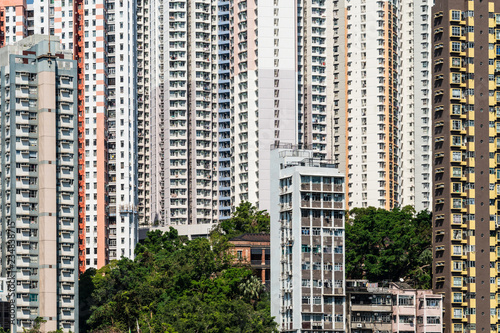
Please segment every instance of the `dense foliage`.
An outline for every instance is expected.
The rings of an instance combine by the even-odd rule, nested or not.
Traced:
[[[270,219],[269,214],[265,211],[258,211],[256,207],[249,202],[242,202],[236,209],[232,217],[226,220],[222,220],[216,230],[224,234],[229,238],[235,237],[245,233],[270,233]]]
[[[401,278],[419,288],[430,288],[431,284],[432,242],[432,229],[431,214],[426,211],[422,211],[417,214],[412,207],[408,206],[403,208],[396,208],[391,211],[372,207],[352,209],[349,213],[349,218],[346,224],[346,273],[348,278],[354,279],[365,278],[371,281],[397,281]]]
[[[177,231],[172,228],[164,234],[159,231],[150,232],[144,243],[137,246],[135,260],[123,259],[113,262],[97,271],[90,272],[85,278],[87,282],[90,274],[93,288],[92,294],[82,291],[82,299],[86,308],[91,307],[85,331],[104,332],[136,332],[138,326],[141,332],[274,332],[276,325],[270,315],[270,302],[259,280],[254,278],[247,267],[234,267],[224,239],[199,239],[188,241],[178,236]]]

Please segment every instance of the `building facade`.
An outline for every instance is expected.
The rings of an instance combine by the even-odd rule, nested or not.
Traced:
[[[236,257],[236,263],[250,266],[255,276],[257,276],[269,291],[270,285],[270,235],[261,233],[255,234],[244,234],[231,239],[229,241],[233,246],[230,251]]]
[[[156,14],[152,30],[152,64],[156,64],[155,73],[151,75],[152,97],[151,103],[152,131],[152,181],[152,219],[163,225],[175,226],[181,234],[199,235],[208,233],[218,218],[217,179],[217,69],[217,1],[191,1],[183,0],[170,2],[165,6],[162,1],[153,1],[152,7]]]
[[[392,332],[437,333],[443,332],[443,311],[442,307],[443,295],[433,294],[431,290],[417,290],[404,283],[391,283],[387,284],[377,283],[370,283],[365,280],[346,280],[348,307],[348,332],[357,333],[373,332],[386,333]]]
[[[433,132],[434,152],[433,250],[434,254],[433,273],[433,288],[435,292],[444,294],[444,322],[447,332],[497,331],[500,312],[498,286],[499,253],[498,214],[498,149],[499,145],[498,124],[500,93],[498,89],[498,80],[500,47],[498,43],[500,18],[500,3],[496,1],[444,1],[438,0],[432,9],[433,57]]]
[[[137,241],[139,177],[141,177],[141,207],[144,219],[147,208],[146,195],[148,183],[144,180],[146,176],[149,123],[145,118],[148,112],[147,83],[149,74],[147,56],[140,48],[148,46],[147,26],[149,19],[144,17],[149,11],[141,4],[138,8],[135,2],[93,0],[89,1],[57,0],[52,2],[35,1],[17,6],[5,1],[0,9],[4,13],[5,29],[8,23],[14,25],[17,41],[25,35],[44,34],[59,37],[62,50],[70,50],[78,64],[78,112],[79,204],[79,251],[80,273],[89,267],[101,267],[113,259],[118,259],[123,256],[133,258],[135,245]],[[8,45],[14,42],[14,36],[5,37],[4,43]],[[137,44],[137,29],[143,31]],[[141,156],[137,156],[140,146]],[[140,11],[140,20],[136,14]],[[26,31],[18,32],[26,27]]]
[[[344,232],[345,186],[344,177],[331,162],[314,158],[315,153],[311,150],[301,150],[291,147],[272,150],[271,199],[271,271],[271,312],[279,326],[280,332],[346,332],[346,321]]]
[[[430,150],[429,117],[430,71],[428,67],[430,59],[429,40],[430,26],[429,17],[431,4],[426,1],[416,2],[411,0],[366,2],[362,0],[339,3],[339,8],[334,10],[334,38],[338,39],[338,53],[334,53],[334,87],[335,101],[333,105],[333,155],[341,170],[346,174],[348,208],[373,206],[388,209],[403,205],[413,205],[418,210],[430,208]],[[346,64],[344,69],[338,64],[339,59]]]
[[[8,298],[7,279],[6,277],[0,277],[0,327],[4,329],[5,330],[10,330],[11,325],[10,314],[10,303]]]
[[[34,318],[41,317],[48,321],[41,327],[45,331],[53,331],[59,328],[68,331],[78,332],[78,147],[77,112],[77,66],[70,53],[61,53],[58,38],[36,35],[17,42],[0,50],[0,84],[2,92],[0,101],[1,137],[0,146],[1,226],[1,276],[7,278],[11,325],[11,332],[21,332],[32,325]]]
[[[149,225],[152,223],[151,218],[151,169],[150,148],[151,142],[150,129],[151,125],[150,114],[150,74],[151,70],[150,63],[151,50],[150,31],[151,19],[155,16],[150,16],[151,8],[148,0],[138,0],[136,13],[137,15],[136,27],[137,41],[137,143],[137,172],[138,176],[137,189],[138,202],[137,206],[138,220],[138,225]]]
[[[162,224],[175,226],[181,233],[202,235],[207,233],[218,220],[230,217],[232,207],[248,200],[262,209],[268,209],[270,146],[280,141],[295,142],[297,134],[297,114],[296,97],[296,29],[288,23],[297,21],[294,4],[259,4],[246,0],[233,3],[222,1],[214,3],[181,1],[169,3],[168,9],[159,2],[151,7],[159,10],[152,34],[158,37],[152,44],[152,62],[156,63],[156,73],[152,74],[151,116],[152,146],[151,164],[152,218]],[[187,110],[194,107],[198,110],[190,114]]]

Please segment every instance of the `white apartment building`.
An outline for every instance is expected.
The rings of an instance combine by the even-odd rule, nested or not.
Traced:
[[[167,225],[174,225],[183,233],[205,235],[218,219],[230,217],[230,207],[248,200],[263,209],[268,209],[270,146],[280,142],[295,142],[297,135],[297,112],[296,93],[295,55],[297,48],[294,42],[296,29],[288,23],[296,21],[294,5],[283,3],[279,11],[275,12],[276,5],[262,3],[258,8],[256,2],[244,0],[232,3],[225,1],[209,3],[205,1],[169,1],[167,6],[160,1],[151,6],[159,19],[152,24],[152,63],[157,71],[152,74],[151,115],[151,136],[152,152],[151,163],[152,219]],[[258,42],[261,47],[259,55],[257,47]]]
[[[430,38],[431,20],[430,16],[433,2],[427,1],[403,1],[400,6],[400,40],[401,44],[400,91],[401,108],[400,133],[401,170],[400,185],[400,206],[411,205],[418,211],[431,208],[431,155],[432,151],[431,138],[431,117],[429,111],[431,107],[431,69],[430,65],[431,49]]]
[[[48,321],[41,326],[44,332],[58,330],[78,332],[78,186],[77,65],[70,53],[61,53],[59,38],[35,35],[0,49],[0,85],[2,93],[0,100],[0,128],[2,134],[0,140],[0,238],[0,276],[7,279],[7,290],[10,307],[10,332],[25,332],[38,316]]]
[[[317,158],[333,158],[346,175],[348,207],[376,206],[389,209],[402,204],[415,205],[418,210],[428,207],[430,198],[428,103],[429,82],[426,78],[429,54],[426,50],[428,34],[428,6],[425,2],[416,7],[408,1],[378,1],[371,6],[363,0],[353,2],[316,0],[308,2],[275,0],[261,3],[252,0],[208,2],[158,1],[151,6],[153,18],[151,36],[152,91],[151,98],[151,220],[164,225],[177,225],[200,235],[206,232],[216,220],[230,217],[231,208],[247,200],[262,209],[269,209],[270,146],[285,143],[294,143],[313,149]],[[200,174],[212,185],[211,194],[198,178]],[[196,114],[189,113],[190,105],[196,105]],[[193,104],[192,96],[204,96]],[[421,45],[422,52],[416,52],[415,44]],[[197,124],[205,126],[202,131],[195,129]]]
[[[313,158],[316,152],[309,150],[301,150],[291,146],[272,150],[271,189],[271,272],[271,315],[275,317],[280,332],[295,332],[310,333],[319,331],[324,332],[347,332],[346,320],[345,275],[344,230],[345,188],[344,177],[329,160]]]
[[[180,1],[154,1],[151,7],[157,20],[152,26],[152,63],[156,72],[151,75],[152,160],[152,220],[162,224],[176,227],[181,234],[198,235],[206,235],[218,219],[217,176],[217,83],[217,1],[192,1],[182,0]]]
[[[374,206],[389,209],[399,205],[414,205],[418,210],[428,208],[430,201],[430,178],[429,108],[429,74],[428,25],[430,6],[426,1],[417,6],[413,1],[378,1],[372,4],[361,0],[345,3],[345,52],[346,58],[345,113],[335,113],[335,140],[341,142],[345,136],[346,142],[335,147],[336,160],[342,163],[341,169],[346,171],[348,188],[347,203],[349,208]]]
[[[150,12],[149,0],[137,0],[137,32],[137,116],[137,158],[138,188],[137,192],[138,196],[138,221],[139,225],[147,225],[151,224],[151,203],[150,201],[151,191],[150,140],[151,142],[150,129],[151,124],[150,115],[150,74],[151,70],[150,63],[151,56],[150,43],[150,27],[151,21]]]
[[[79,226],[86,231],[80,235],[80,272],[89,267],[101,267],[113,259],[118,259],[123,256],[133,258],[135,245],[137,241],[138,209],[138,177],[141,177],[142,210],[146,213],[147,173],[148,130],[149,123],[146,119],[148,111],[148,78],[149,74],[147,56],[139,48],[148,47],[147,34],[142,33],[137,44],[137,7],[140,11],[140,31],[147,31],[148,9],[141,4],[138,8],[135,1],[86,0],[76,4],[73,0],[55,0],[50,2],[36,0],[26,5],[25,10],[15,10],[17,17],[15,21],[27,21],[27,34],[48,34],[60,37],[62,50],[70,50],[78,61],[79,103],[78,121],[79,139],[79,183],[80,190],[79,212]],[[6,12],[15,12],[10,5],[1,8]],[[136,62],[139,55],[140,65]],[[7,44],[13,42],[5,40]]]

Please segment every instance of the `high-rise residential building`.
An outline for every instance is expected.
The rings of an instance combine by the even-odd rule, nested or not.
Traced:
[[[231,84],[230,80],[231,74],[231,44],[230,1],[224,0],[218,2],[218,72],[218,155],[217,167],[219,210],[218,216],[219,220],[226,219],[231,216],[231,94]]]
[[[78,108],[77,65],[70,53],[61,53],[59,38],[35,35],[17,42],[0,50],[0,121],[1,133],[0,148],[1,226],[1,276],[7,278],[11,318],[11,332],[21,332],[32,325],[34,318],[41,317],[47,321],[42,327],[42,331],[54,331],[59,328],[78,332],[78,147],[77,112]]]
[[[364,1],[276,1],[261,3],[249,0],[189,4],[185,1],[168,2],[168,8],[159,0],[152,7],[151,48],[152,79],[151,110],[151,220],[204,234],[216,220],[230,217],[231,208],[248,200],[262,209],[269,209],[270,163],[270,148],[272,144],[295,143],[315,150],[315,157],[335,160],[346,175],[348,207],[374,206],[388,208],[403,204],[415,205],[418,210],[430,207],[429,92],[429,21],[430,6],[427,2],[401,1],[378,1],[372,7]],[[200,112],[206,108],[210,114],[211,137],[199,132],[189,137],[180,135],[207,121]],[[189,96],[204,96],[198,103],[198,113],[189,117],[182,112],[189,107]],[[212,195],[198,186],[197,174],[212,182]],[[211,157],[201,162],[202,150],[193,147],[210,143]],[[206,55],[211,57],[210,66],[202,65]],[[193,211],[213,218],[202,218]],[[195,159],[188,154],[197,150]],[[198,39],[210,35],[209,41]]]
[[[498,75],[500,71],[500,42],[500,3],[496,1],[471,1],[437,0],[432,10],[433,124],[434,157],[433,162],[434,183],[433,216],[433,290],[444,295],[444,322],[447,332],[497,332],[500,313],[498,285],[498,272],[499,268],[498,195],[500,188],[498,184],[499,141],[498,124],[500,95]]]
[[[137,0],[137,20],[136,24],[137,42],[137,125],[137,165],[138,181],[137,185],[138,205],[137,209],[139,225],[147,225],[151,224],[151,204],[150,200],[151,188],[150,181],[151,177],[150,170],[150,104],[150,41],[149,37],[150,33],[150,13],[149,0]]]
[[[166,57],[165,50],[165,34],[167,33],[168,21],[163,18],[168,14],[166,5],[161,1],[152,1],[149,8],[151,21],[149,30],[150,38],[149,57],[151,73],[150,74],[150,93],[149,97],[150,113],[150,198],[150,224],[156,225],[164,223],[166,217],[164,207],[165,194],[164,192],[165,172],[164,141],[165,135],[163,131],[164,125],[163,117],[165,109],[165,85],[164,85]]]
[[[279,326],[280,332],[346,332],[346,321],[344,232],[345,186],[344,177],[331,161],[314,158],[316,152],[309,150],[302,150],[289,146],[271,150],[271,162],[273,167],[271,171],[271,270],[275,273],[271,274],[271,312]]]
[[[431,79],[431,20],[430,15],[433,2],[429,1],[411,1],[405,0],[400,3],[398,12],[400,20],[399,56],[400,62],[398,82],[399,86],[399,149],[400,153],[399,160],[399,193],[398,197],[400,206],[412,205],[418,211],[426,209],[432,210],[431,203],[432,195],[431,186],[432,182],[431,175],[431,158],[432,154],[431,135]]]
[[[346,173],[348,207],[365,207],[372,206],[390,209],[399,205],[413,205],[420,209],[429,208],[430,198],[429,95],[429,23],[430,5],[427,1],[417,2],[408,0],[396,1],[377,1],[369,4],[364,0],[342,2],[339,9],[335,9],[333,35],[338,41],[338,49],[343,49],[344,57],[334,54],[334,71],[333,138],[334,156],[342,171]],[[338,61],[347,63],[344,70]]]
[[[0,2],[0,46],[13,43],[27,36],[28,34],[28,22],[26,14],[27,5],[25,0],[4,0]]]
[[[137,42],[136,22],[140,21],[140,30],[147,30],[147,5],[143,2],[138,8],[134,2],[92,0],[57,0],[50,2],[36,0],[26,5],[25,11],[13,8],[10,3],[4,2],[1,10],[9,15],[9,21],[27,22],[27,34],[48,34],[60,37],[61,49],[73,51],[73,56],[78,62],[78,82],[79,180],[79,226],[82,231],[79,235],[80,273],[89,267],[101,267],[113,259],[118,259],[123,256],[132,258],[137,240],[138,208],[138,177],[142,177],[142,205],[145,213],[147,207],[145,199],[147,189],[146,172],[148,136],[147,104],[148,84],[148,63],[146,54],[138,47],[147,47],[147,34],[140,35],[140,46]],[[5,39],[5,45],[14,42],[13,36],[10,40]],[[142,155],[137,155],[140,146]],[[137,9],[141,15],[137,18]]]
[[[218,218],[217,161],[217,81],[217,1],[193,1],[181,0],[168,2],[165,6],[162,1],[153,1],[151,7],[157,21],[153,23],[151,36],[152,46],[152,63],[156,72],[151,75],[152,94],[151,111],[152,156],[151,160],[152,190],[152,219],[162,224],[175,226],[183,234],[206,235]]]
[[[234,3],[223,1],[215,3],[180,1],[170,2],[168,8],[160,1],[151,6],[159,19],[152,23],[152,65],[158,72],[152,73],[151,116],[151,194],[152,219],[168,225],[176,226],[183,233],[206,234],[216,221],[230,217],[231,207],[248,200],[263,209],[268,209],[270,146],[280,141],[295,142],[297,134],[297,108],[296,97],[295,40],[296,28],[289,23],[296,21],[294,4],[283,4],[276,18],[273,4],[258,4],[247,0]],[[263,31],[258,35],[259,25]]]

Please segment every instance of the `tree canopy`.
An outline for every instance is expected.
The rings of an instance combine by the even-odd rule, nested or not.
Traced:
[[[372,207],[364,208],[355,208],[350,211],[346,226],[346,274],[348,278],[354,279],[365,278],[371,281],[381,281],[386,280],[397,281],[401,278],[419,288],[430,288],[431,284],[432,242],[432,229],[431,214],[427,211],[415,212],[414,208],[407,206],[403,208],[396,208],[391,211]]]
[[[138,325],[141,332],[275,332],[276,324],[270,314],[269,299],[263,288],[255,284],[251,270],[245,267],[233,267],[232,258],[222,245],[214,246],[214,241],[202,238],[191,241],[179,237],[175,229],[171,228],[169,232],[162,233],[158,231],[150,232],[144,243],[136,246],[136,260],[122,259],[111,263],[96,271],[90,271],[93,290],[90,297],[85,299],[90,305],[91,309],[87,322],[90,332],[136,332]]]
[[[220,221],[220,222],[216,231],[221,231],[229,238],[235,237],[245,233],[270,233],[270,217],[266,210],[260,211],[258,209],[249,202],[242,202],[236,209],[231,218]]]

